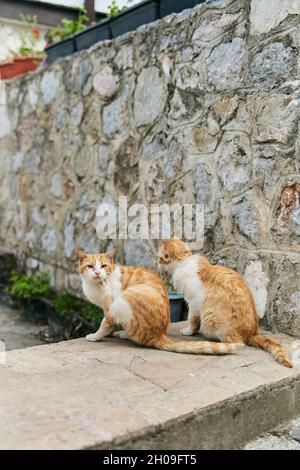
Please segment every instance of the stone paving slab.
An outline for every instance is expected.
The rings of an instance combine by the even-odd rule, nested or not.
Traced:
[[[184,449],[239,448],[250,440],[300,412],[300,368],[288,369],[275,362],[266,352],[247,347],[231,356],[195,356],[140,348],[128,341],[117,338],[107,338],[99,343],[91,343],[80,339],[7,352],[7,365],[0,365],[0,449]],[[290,355],[293,339],[283,335],[267,335],[282,342]],[[170,326],[170,334],[177,335],[184,322]]]

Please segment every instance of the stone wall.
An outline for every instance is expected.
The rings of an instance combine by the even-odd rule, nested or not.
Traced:
[[[100,43],[88,50],[54,64],[49,68],[6,83],[6,105],[3,95],[0,107],[0,182],[0,240],[4,249],[17,251],[25,261],[29,270],[47,270],[57,287],[79,291],[74,252],[77,247],[91,251],[107,249],[107,244],[97,240],[95,229],[95,211],[100,201],[117,202],[119,195],[127,195],[130,201],[150,202],[205,202],[205,242],[203,253],[212,261],[226,264],[245,274],[249,283],[256,285],[260,310],[267,304],[267,321],[271,328],[300,335],[300,165],[298,128],[300,88],[299,61],[300,35],[300,8],[298,0],[273,0],[271,9],[269,0],[215,0],[141,28],[136,32],[108,42]],[[116,241],[120,262],[155,266],[156,241]]]

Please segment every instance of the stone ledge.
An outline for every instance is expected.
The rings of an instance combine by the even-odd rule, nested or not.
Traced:
[[[109,337],[100,343],[89,343],[82,339],[7,352],[7,364],[1,367],[1,416],[0,449],[212,449],[237,448],[283,421],[300,412],[300,367],[289,370],[278,364],[266,352],[247,347],[235,355],[218,357],[206,356],[193,356],[139,348],[128,341]],[[281,342],[290,355],[293,339],[285,335],[267,335]],[[178,324],[170,326],[170,334],[176,334],[183,324]]]

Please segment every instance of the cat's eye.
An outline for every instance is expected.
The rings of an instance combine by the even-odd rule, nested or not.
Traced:
[[[90,269],[93,269],[95,267],[92,265],[87,265],[86,267]]]
[[[104,264],[100,267],[103,268],[104,268],[104,269],[108,267],[106,266],[108,265]]]
[[[169,256],[166,252],[165,257],[167,259],[169,259]]]

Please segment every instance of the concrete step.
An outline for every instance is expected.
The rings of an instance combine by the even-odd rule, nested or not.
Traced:
[[[197,356],[145,349],[135,346],[129,341],[116,338],[107,338],[99,343],[90,343],[82,339],[7,352],[7,363],[0,366],[0,449],[234,449],[243,447],[247,442],[300,413],[300,366],[288,369],[278,364],[267,352],[247,347],[232,355],[222,356]],[[290,355],[299,343],[287,336],[265,333],[270,337],[282,343]],[[170,326],[170,334],[177,335],[185,323]]]
[[[246,450],[300,450],[300,418],[298,418],[285,422],[281,424],[274,429],[267,433],[249,442],[244,448]]]

